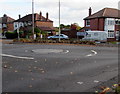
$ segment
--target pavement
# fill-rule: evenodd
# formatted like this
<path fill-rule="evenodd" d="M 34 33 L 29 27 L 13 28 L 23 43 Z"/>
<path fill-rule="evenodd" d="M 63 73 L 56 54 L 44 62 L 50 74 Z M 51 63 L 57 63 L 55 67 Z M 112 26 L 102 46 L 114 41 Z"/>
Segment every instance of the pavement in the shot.
<path fill-rule="evenodd" d="M 3 43 L 2 48 L 2 55 L 1 53 L 3 63 L 2 68 L 3 88 L 3 92 L 94 92 L 98 87 L 96 86 L 99 86 L 104 83 L 109 84 L 105 82 L 107 82 L 116 77 L 117 77 L 118 73 L 118 48 L 116 47 L 92 47 L 73 45 L 58 45 L 38 44 L 9 44 Z M 115 81 L 113 79 L 112 81 L 116 82 L 117 78 Z"/>

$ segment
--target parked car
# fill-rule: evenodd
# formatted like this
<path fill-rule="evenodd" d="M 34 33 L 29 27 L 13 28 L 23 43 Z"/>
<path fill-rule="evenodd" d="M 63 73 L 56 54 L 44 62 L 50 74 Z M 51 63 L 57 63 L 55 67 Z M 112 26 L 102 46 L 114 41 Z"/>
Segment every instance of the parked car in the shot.
<path fill-rule="evenodd" d="M 59 36 L 60 35 L 48 36 L 48 39 L 59 39 L 57 38 L 64 39 L 69 39 L 67 35 L 63 34 L 59 34 L 61 35 Z"/>

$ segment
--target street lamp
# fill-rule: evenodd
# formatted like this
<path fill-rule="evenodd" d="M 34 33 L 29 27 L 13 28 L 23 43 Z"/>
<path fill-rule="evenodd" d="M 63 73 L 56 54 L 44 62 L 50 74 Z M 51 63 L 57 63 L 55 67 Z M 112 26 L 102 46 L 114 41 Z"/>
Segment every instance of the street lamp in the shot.
<path fill-rule="evenodd" d="M 61 39 L 60 38 L 61 29 L 60 28 L 60 0 L 59 1 L 59 43 Z"/>
<path fill-rule="evenodd" d="M 33 39 L 35 39 L 34 32 L 34 0 L 32 0 L 32 29 Z"/>
<path fill-rule="evenodd" d="M 20 40 L 19 30 L 20 30 L 19 22 L 18 21 L 18 26 L 17 30 L 18 36 L 18 40 Z"/>

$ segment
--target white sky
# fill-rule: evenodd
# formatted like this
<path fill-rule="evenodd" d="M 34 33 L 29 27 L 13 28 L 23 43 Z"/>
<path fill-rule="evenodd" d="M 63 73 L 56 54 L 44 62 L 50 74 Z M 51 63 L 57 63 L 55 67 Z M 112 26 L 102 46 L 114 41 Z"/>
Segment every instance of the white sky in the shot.
<path fill-rule="evenodd" d="M 94 13 L 106 7 L 111 8 L 118 8 L 118 4 L 119 0 L 61 0 L 59 1 L 61 1 L 61 24 L 69 25 L 73 23 L 77 23 L 81 26 L 84 26 L 84 22 L 83 19 L 88 16 L 88 11 L 89 7 L 92 7 L 92 13 Z M 0 17 L 2 17 L 4 13 L 11 17 L 15 19 L 18 19 L 18 15 L 21 14 L 21 17 L 25 16 L 27 14 L 31 14 L 32 12 L 31 0 L 0 0 Z M 53 20 L 54 22 L 54 26 L 58 26 L 58 22 L 59 14 L 58 10 L 59 10 L 58 2 L 59 0 L 39 0 L 34 0 L 35 4 L 33 5 L 35 6 L 34 11 L 37 13 L 42 12 L 42 15 L 46 17 L 46 12 L 50 13 L 49 14 L 49 19 Z"/>

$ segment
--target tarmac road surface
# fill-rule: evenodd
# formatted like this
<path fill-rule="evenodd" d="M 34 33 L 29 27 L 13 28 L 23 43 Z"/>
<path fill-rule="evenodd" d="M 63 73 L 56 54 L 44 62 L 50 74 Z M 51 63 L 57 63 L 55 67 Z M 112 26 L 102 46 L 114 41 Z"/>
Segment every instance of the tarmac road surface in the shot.
<path fill-rule="evenodd" d="M 2 83 L 3 92 L 90 92 L 86 90 L 88 90 L 91 88 L 96 86 L 118 75 L 118 51 L 117 47 L 88 47 L 84 46 L 64 45 L 60 45 L 34 44 L 3 44 L 3 50 L 1 55 L 3 58 L 2 73 L 3 85 Z"/>

